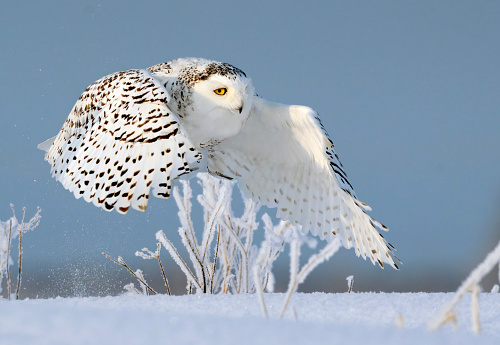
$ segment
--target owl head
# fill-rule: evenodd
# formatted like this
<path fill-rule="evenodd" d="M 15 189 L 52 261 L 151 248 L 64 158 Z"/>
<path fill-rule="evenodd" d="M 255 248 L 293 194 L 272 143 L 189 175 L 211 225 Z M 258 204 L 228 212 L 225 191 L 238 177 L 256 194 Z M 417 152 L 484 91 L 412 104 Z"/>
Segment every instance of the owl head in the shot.
<path fill-rule="evenodd" d="M 246 121 L 251 112 L 254 95 L 254 89 L 251 81 L 243 71 L 229 64 L 198 58 L 185 58 L 172 61 L 166 66 L 165 64 L 154 66 L 149 70 L 166 81 L 165 86 L 171 97 L 169 107 L 176 113 L 182 126 L 186 126 L 186 131 L 194 145 L 200 148 L 221 141 L 238 133 Z"/>

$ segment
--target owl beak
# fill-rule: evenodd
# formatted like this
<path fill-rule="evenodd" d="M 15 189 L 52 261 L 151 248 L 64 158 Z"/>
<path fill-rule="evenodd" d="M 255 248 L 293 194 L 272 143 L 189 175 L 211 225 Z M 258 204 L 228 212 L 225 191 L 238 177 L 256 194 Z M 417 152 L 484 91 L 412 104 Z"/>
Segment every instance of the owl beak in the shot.
<path fill-rule="evenodd" d="M 240 109 L 239 107 L 238 111 L 241 115 L 243 109 L 243 105 L 244 106 L 242 102 Z"/>

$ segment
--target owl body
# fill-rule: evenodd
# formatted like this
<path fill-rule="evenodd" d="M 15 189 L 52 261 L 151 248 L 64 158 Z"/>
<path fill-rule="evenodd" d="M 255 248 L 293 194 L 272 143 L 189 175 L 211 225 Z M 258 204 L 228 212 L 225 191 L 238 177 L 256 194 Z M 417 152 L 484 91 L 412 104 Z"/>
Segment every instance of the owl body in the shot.
<path fill-rule="evenodd" d="M 38 146 L 46 151 L 45 159 L 52 165 L 52 175 L 75 195 L 109 211 L 114 209 L 125 214 L 130 207 L 142 211 L 146 209 L 150 193 L 157 197 L 168 198 L 172 185 L 177 179 L 189 177 L 193 171 L 207 171 L 214 176 L 237 180 L 239 187 L 247 196 L 272 208 L 277 208 L 277 217 L 302 225 L 302 229 L 329 241 L 339 235 L 345 248 L 355 247 L 356 254 L 381 265 L 385 262 L 396 268 L 390 246 L 377 231 L 387 229 L 367 214 L 368 206 L 357 199 L 332 143 L 316 112 L 309 107 L 274 103 L 265 100 L 256 95 L 251 81 L 243 71 L 229 64 L 195 58 L 185 58 L 156 65 L 144 70 L 132 70 L 115 73 L 100 79 L 86 89 L 75 105 L 58 135 Z"/>

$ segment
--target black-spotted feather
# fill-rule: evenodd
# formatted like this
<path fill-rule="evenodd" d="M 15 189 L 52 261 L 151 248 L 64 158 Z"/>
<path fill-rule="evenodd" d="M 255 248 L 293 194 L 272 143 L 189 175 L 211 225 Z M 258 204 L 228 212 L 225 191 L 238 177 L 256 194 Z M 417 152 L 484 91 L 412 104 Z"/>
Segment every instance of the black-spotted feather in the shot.
<path fill-rule="evenodd" d="M 141 211 L 146 208 L 150 194 L 162 198 L 169 197 L 172 185 L 176 179 L 187 176 L 200 167 L 219 177 L 237 179 L 241 190 L 254 200 L 277 209 L 277 216 L 302 225 L 302 229 L 329 241 L 339 235 L 345 248 L 354 247 L 357 254 L 381 265 L 385 262 L 396 268 L 390 246 L 377 231 L 388 229 L 365 213 L 371 209 L 358 200 L 331 141 L 316 112 L 307 107 L 282 105 L 268 102 L 254 96 L 252 83 L 242 71 L 228 64 L 196 58 L 185 58 L 154 66 L 146 70 L 133 70 L 111 74 L 90 85 L 78 100 L 58 135 L 38 146 L 46 152 L 45 159 L 51 163 L 53 176 L 76 196 L 105 209 L 126 213 L 130 207 Z M 212 92 L 220 87 L 227 88 L 227 96 L 220 98 Z M 202 161 L 201 149 L 208 160 Z"/>
<path fill-rule="evenodd" d="M 102 78 L 87 88 L 75 105 L 58 135 L 54 139 L 50 147 L 47 142 L 42 145 L 47 151 L 45 158 L 51 163 L 53 176 L 58 180 L 78 198 L 83 197 L 86 201 L 108 210 L 116 209 L 119 213 L 126 213 L 130 207 L 143 211 L 147 205 L 151 188 L 155 196 L 166 198 L 170 195 L 171 181 L 198 168 L 202 156 L 182 133 L 177 119 L 167 106 L 169 95 L 162 85 L 147 70 L 131 70 L 113 74 Z"/>

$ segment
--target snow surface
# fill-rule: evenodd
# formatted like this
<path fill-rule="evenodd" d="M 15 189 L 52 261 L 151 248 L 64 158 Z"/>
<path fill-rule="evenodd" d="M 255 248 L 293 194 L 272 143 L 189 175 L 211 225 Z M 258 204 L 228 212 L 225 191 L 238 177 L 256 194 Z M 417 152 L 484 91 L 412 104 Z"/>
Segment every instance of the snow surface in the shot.
<path fill-rule="evenodd" d="M 233 295 L 145 296 L 141 295 L 129 296 L 77 298 L 59 298 L 44 300 L 0 301 L 0 345 L 46 344 L 219 344 L 380 344 L 500 344 L 500 293 L 481 293 L 480 300 L 482 334 L 471 332 L 470 293 L 457 305 L 458 330 L 448 325 L 435 332 L 428 331 L 426 327 L 431 318 L 454 296 L 450 293 L 352 293 L 334 294 L 314 293 L 310 294 L 295 294 L 284 320 L 277 319 L 284 299 L 284 294 L 265 294 L 266 304 L 271 317 L 267 319 L 262 316 L 255 295 Z M 400 327 L 402 317 L 404 328 Z"/>

